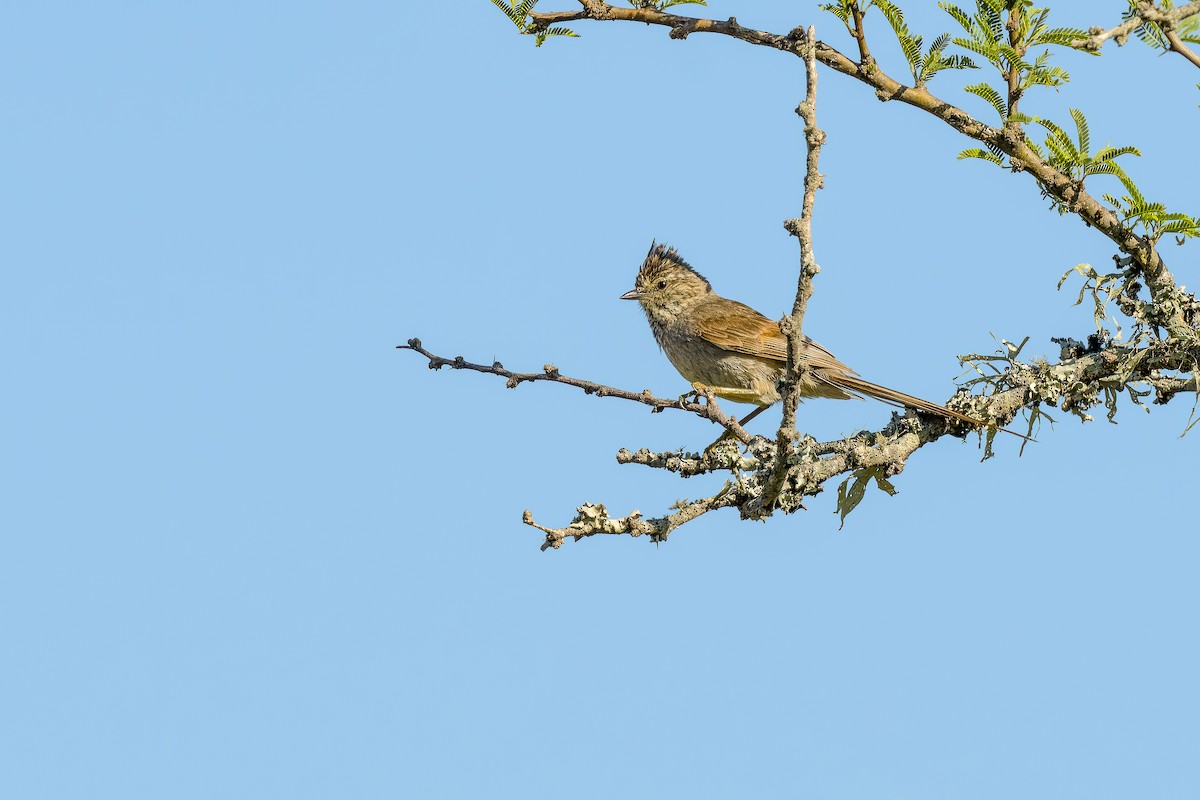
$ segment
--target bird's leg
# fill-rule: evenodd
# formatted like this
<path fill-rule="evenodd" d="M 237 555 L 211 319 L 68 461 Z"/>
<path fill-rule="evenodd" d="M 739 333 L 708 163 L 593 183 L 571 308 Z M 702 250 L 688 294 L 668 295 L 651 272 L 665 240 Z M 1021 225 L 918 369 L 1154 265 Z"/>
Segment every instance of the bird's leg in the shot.
<path fill-rule="evenodd" d="M 713 395 L 734 402 L 761 405 L 761 395 L 752 389 L 706 385 L 698 382 L 693 382 L 693 394 L 702 395 L 711 399 Z M 758 412 L 751 412 L 752 416 Z"/>
<path fill-rule="evenodd" d="M 739 423 L 743 427 L 750 421 L 765 410 L 769 406 L 760 406 L 740 420 Z"/>
<path fill-rule="evenodd" d="M 698 382 L 692 382 L 692 391 L 685 393 L 679 397 L 679 402 L 693 401 L 698 403 L 702 398 L 711 403 L 715 396 L 741 403 L 756 404 L 760 402 L 758 394 L 751 390 L 739 388 L 716 386 L 712 386 Z"/>

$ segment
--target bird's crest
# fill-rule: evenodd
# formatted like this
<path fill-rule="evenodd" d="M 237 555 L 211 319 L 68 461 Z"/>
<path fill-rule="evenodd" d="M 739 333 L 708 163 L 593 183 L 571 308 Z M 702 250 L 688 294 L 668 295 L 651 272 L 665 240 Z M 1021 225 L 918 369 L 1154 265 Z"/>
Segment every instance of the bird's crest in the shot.
<path fill-rule="evenodd" d="M 711 286 L 706 278 L 689 265 L 679 254 L 676 249 L 665 244 L 659 244 L 653 241 L 638 274 L 638 284 L 652 283 L 662 274 L 668 274 L 672 270 L 681 268 L 696 276 L 711 290 Z"/>

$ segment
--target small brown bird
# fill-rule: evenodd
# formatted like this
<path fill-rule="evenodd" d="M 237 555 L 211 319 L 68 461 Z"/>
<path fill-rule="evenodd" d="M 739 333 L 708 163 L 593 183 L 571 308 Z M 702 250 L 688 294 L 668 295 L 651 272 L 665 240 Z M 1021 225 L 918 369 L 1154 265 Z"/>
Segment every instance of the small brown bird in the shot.
<path fill-rule="evenodd" d="M 744 304 L 716 295 L 708 281 L 685 262 L 673 248 L 653 243 L 636 277 L 635 288 L 620 297 L 624 300 L 637 300 L 645 312 L 655 339 L 682 376 L 694 385 L 710 389 L 715 395 L 732 401 L 760 406 L 742 420 L 743 424 L 782 398 L 776 385 L 786 367 L 787 341 L 777 323 Z M 891 404 L 908 407 L 981 427 L 986 423 L 946 407 L 863 380 L 821 345 L 804 336 L 805 349 L 797 356 L 809 366 L 798 389 L 800 396 L 845 399 L 867 395 Z"/>

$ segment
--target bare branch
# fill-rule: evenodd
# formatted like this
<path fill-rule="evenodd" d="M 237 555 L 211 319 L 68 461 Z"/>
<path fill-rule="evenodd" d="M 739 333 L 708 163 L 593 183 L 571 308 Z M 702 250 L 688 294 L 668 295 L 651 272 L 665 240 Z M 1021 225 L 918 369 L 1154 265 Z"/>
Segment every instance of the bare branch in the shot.
<path fill-rule="evenodd" d="M 466 361 L 461 355 L 452 359 L 436 355 L 424 349 L 420 339 L 411 338 L 406 345 L 400 345 L 395 349 L 407 349 L 421 354 L 429 360 L 428 368 L 436 370 L 446 366 L 456 369 L 466 369 L 507 378 L 506 388 L 515 388 L 523 382 L 547 381 L 565 384 L 582 389 L 587 394 L 602 397 L 615 397 L 651 406 L 654 413 L 669 408 L 675 408 L 690 412 L 724 427 L 741 442 L 748 443 L 752 438 L 735 419 L 723 413 L 709 394 L 705 404 L 687 401 L 682 398 L 673 400 L 655 397 L 647 390 L 637 393 L 589 381 L 560 374 L 557 367 L 551 364 L 545 365 L 542 373 L 518 373 L 509 371 L 498 361 L 489 366 Z"/>
<path fill-rule="evenodd" d="M 1195 66 L 1200 68 L 1200 56 L 1186 45 L 1182 39 L 1175 30 L 1165 29 L 1164 34 L 1170 46 L 1170 49 L 1182 56 Z"/>
<path fill-rule="evenodd" d="M 643 448 L 633 453 L 623 447 L 616 455 L 616 459 L 619 464 L 635 464 L 661 469 L 678 474 L 685 478 L 721 470 L 736 472 L 754 471 L 759 467 L 759 461 L 750 454 L 743 454 L 737 449 L 714 447 L 703 453 L 684 452 L 680 450 L 655 453 Z"/>
<path fill-rule="evenodd" d="M 1200 68 L 1200 57 L 1186 45 L 1174 30 L 1178 23 L 1187 18 L 1200 12 L 1200 2 L 1193 2 L 1171 9 L 1162 9 L 1150 0 L 1139 0 L 1131 17 L 1121 24 L 1106 30 L 1098 26 L 1090 29 L 1088 38 L 1071 42 L 1072 47 L 1097 52 L 1107 40 L 1112 39 L 1121 47 L 1126 43 L 1130 34 L 1143 25 L 1149 23 L 1158 25 L 1165 35 L 1171 49 L 1184 57 L 1196 66 Z"/>
<path fill-rule="evenodd" d="M 818 77 L 815 56 L 815 29 L 810 25 L 805 38 L 806 95 L 795 111 L 805 121 L 806 169 L 800 218 L 786 221 L 785 226 L 800 241 L 800 270 L 792 313 L 781 320 L 780 327 L 787 340 L 787 360 L 780 384 L 782 397 L 783 415 L 776 439 L 776 458 L 771 477 L 766 486 L 762 501 L 763 507 L 771 507 L 782 489 L 795 443 L 800 438 L 795 426 L 797 408 L 800 400 L 798 388 L 809 368 L 797 356 L 805 347 L 802 330 L 807 304 L 813 292 L 812 281 L 820 271 L 812 246 L 812 220 L 816 192 L 823 186 L 823 177 L 818 170 L 820 150 L 827 135 L 817 126 L 816 107 Z M 860 18 L 856 17 L 856 24 L 861 24 Z"/>
<path fill-rule="evenodd" d="M 542 549 L 559 547 L 568 536 L 576 540 L 598 534 L 648 536 L 653 542 L 665 541 L 673 530 L 706 513 L 723 508 L 737 508 L 743 519 L 763 519 L 778 511 L 789 514 L 804 508 L 802 499 L 819 494 L 828 480 L 857 470 L 871 469 L 888 478 L 902 472 L 913 452 L 947 435 L 962 436 L 964 432 L 943 418 L 921 415 L 911 410 L 902 416 L 896 413 L 884 428 L 824 443 L 803 436 L 782 455 L 774 442 L 759 436 L 750 438 L 745 454 L 731 441 L 701 454 L 620 450 L 617 462 L 670 470 L 685 477 L 726 470 L 733 475 L 716 494 L 699 500 L 677 502 L 672 513 L 645 520 L 637 510 L 622 518 L 611 518 L 604 505 L 581 505 L 574 520 L 563 529 L 538 525 L 527 510 L 523 521 L 547 534 Z M 1187 349 L 1164 340 L 1141 349 L 1113 347 L 1068 358 L 1054 365 L 1012 363 L 1009 369 L 995 376 L 992 395 L 954 398 L 950 402 L 980 418 L 1007 425 L 1023 409 L 1033 409 L 1042 404 L 1057 405 L 1082 417 L 1087 407 L 1104 401 L 1100 396 L 1139 382 L 1151 386 L 1157 393 L 1155 402 L 1164 403 L 1179 393 L 1196 391 L 1195 365 L 1200 364 L 1200 344 Z M 443 366 L 472 370 L 518 380 L 548 380 L 576 386 L 594 394 L 622 397 L 660 408 L 681 407 L 678 402 L 636 394 L 553 373 L 511 373 L 496 363 L 490 367 L 434 356 L 414 340 L 406 347 L 429 358 L 431 369 Z M 682 403 L 683 408 L 706 418 L 705 405 Z M 767 493 L 768 486 L 776 481 L 781 458 L 784 462 L 782 483 Z"/>
<path fill-rule="evenodd" d="M 860 64 L 865 65 L 874 64 L 874 59 L 870 52 L 866 37 L 864 23 L 864 13 L 858 2 L 854 2 L 851 7 L 853 23 L 851 32 L 855 39 L 860 53 Z"/>
<path fill-rule="evenodd" d="M 523 511 L 523 522 L 547 534 L 540 550 L 559 549 L 566 537 L 572 537 L 575 541 L 598 534 L 618 535 L 627 534 L 633 537 L 648 535 L 654 543 L 666 541 L 671 531 L 683 524 L 711 511 L 734 504 L 737 495 L 722 492 L 712 497 L 690 503 L 678 502 L 676 512 L 663 517 L 644 520 L 640 512 L 635 510 L 626 517 L 615 519 L 609 517 L 605 504 L 594 504 L 586 503 L 577 509 L 577 515 L 567 527 L 556 529 L 546 527 L 536 523 L 530 510 Z"/>

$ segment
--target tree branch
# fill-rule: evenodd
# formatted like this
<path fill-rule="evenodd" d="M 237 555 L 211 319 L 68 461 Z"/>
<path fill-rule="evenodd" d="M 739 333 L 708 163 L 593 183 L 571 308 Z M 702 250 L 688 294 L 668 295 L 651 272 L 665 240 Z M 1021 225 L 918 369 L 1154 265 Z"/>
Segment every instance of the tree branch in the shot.
<path fill-rule="evenodd" d="M 563 529 L 538 525 L 527 510 L 522 520 L 546 534 L 543 549 L 560 547 L 568 536 L 576 540 L 599 534 L 649 536 L 652 541 L 665 541 L 674 529 L 711 511 L 736 507 L 743 519 L 763 519 L 778 510 L 789 514 L 804 508 L 802 499 L 819 494 L 829 479 L 866 470 L 888 478 L 902 472 L 911 454 L 946 435 L 964 435 L 945 420 L 908 411 L 903 417 L 897 412 L 883 429 L 822 443 L 805 436 L 781 455 L 775 443 L 760 436 L 750 437 L 745 454 L 731 441 L 700 454 L 678 451 L 662 453 L 618 451 L 617 462 L 663 469 L 688 477 L 723 470 L 733 475 L 716 494 L 699 500 L 677 502 L 672 513 L 646 520 L 637 510 L 623 518 L 611 518 L 603 504 L 579 506 L 575 519 Z M 1087 408 L 1103 402 L 1115 413 L 1115 397 L 1123 388 L 1144 382 L 1156 391 L 1155 403 L 1166 403 L 1178 394 L 1197 391 L 1195 371 L 1200 361 L 1200 344 L 1187 349 L 1165 340 L 1143 348 L 1113 347 L 1080 353 L 1083 344 L 1064 338 L 1064 353 L 1077 353 L 1056 364 L 1023 364 L 1002 356 L 989 359 L 1009 362 L 1009 368 L 986 380 L 993 394 L 951 398 L 950 402 L 977 417 L 1007 424 L 1023 409 L 1053 404 L 1087 420 Z M 589 393 L 634 400 L 657 409 L 681 407 L 708 419 L 705 406 L 632 393 L 551 372 L 522 374 L 510 372 L 498 364 L 488 366 L 432 355 L 417 340 L 399 349 L 411 349 L 427 357 L 431 369 L 447 366 L 503 376 L 514 386 L 524 381 L 545 380 L 576 386 Z M 784 480 L 768 503 L 767 487 L 774 482 L 782 457 Z M 993 431 L 987 434 L 985 458 L 989 455 Z"/>
<path fill-rule="evenodd" d="M 1010 9 L 1008 20 L 1005 27 L 1008 35 L 1009 43 L 1019 57 L 1024 57 L 1026 50 L 1025 45 L 1020 36 L 1022 7 L 1018 4 Z M 1009 62 L 1008 67 L 1003 76 L 1006 80 L 1008 89 L 1008 116 L 1011 118 L 1017 115 L 1019 102 L 1021 97 L 1020 78 L 1020 72 L 1015 64 Z M 1014 122 L 1005 122 L 1006 129 L 1011 129 L 1018 125 Z"/>
<path fill-rule="evenodd" d="M 627 534 L 633 537 L 648 535 L 651 541 L 657 543 L 665 541 L 672 530 L 704 514 L 733 504 L 736 496 L 723 492 L 712 497 L 690 503 L 685 501 L 676 504 L 676 512 L 663 517 L 643 520 L 640 512 L 636 510 L 625 517 L 616 519 L 609 517 L 605 504 L 594 504 L 586 503 L 577 509 L 577 515 L 567 527 L 557 529 L 545 527 L 536 522 L 530 510 L 523 511 L 522 522 L 546 533 L 541 551 L 560 548 L 566 537 L 572 537 L 575 541 L 598 534 L 618 535 Z"/>
<path fill-rule="evenodd" d="M 816 61 L 874 88 L 880 101 L 897 100 L 929 113 L 957 131 L 1009 156 L 1014 171 L 1030 172 L 1044 192 L 1114 242 L 1129 257 L 1118 262 L 1122 272 L 1108 276 L 1090 275 L 1099 324 L 1105 315 L 1101 296 L 1112 281 L 1125 276 L 1120 295 L 1105 297 L 1136 322 L 1132 345 L 1116 345 L 1102 329 L 1085 344 L 1066 338 L 1059 364 L 1017 362 L 1018 346 L 994 356 L 964 356 L 981 374 L 967 385 L 984 384 L 984 395 L 959 394 L 946 404 L 1001 427 L 1023 410 L 1030 412 L 1030 433 L 1045 413 L 1040 409 L 1054 405 L 1088 422 L 1088 410 L 1103 402 L 1112 418 L 1123 390 L 1138 406 L 1149 393 L 1134 386 L 1149 386 L 1160 404 L 1183 392 L 1199 392 L 1196 375 L 1200 368 L 1199 302 L 1176 285 L 1151 239 L 1140 236 L 1113 210 L 1086 193 L 1081 181 L 1051 165 L 1027 144 L 1020 123 L 1008 120 L 1001 129 L 989 126 L 930 93 L 923 85 L 905 86 L 884 73 L 871 58 L 857 4 L 851 4 L 853 25 L 846 25 L 858 43 L 861 62 L 857 63 L 798 27 L 784 36 L 741 26 L 733 17 L 725 22 L 674 15 L 655 8 L 618 8 L 600 0 L 579 0 L 581 10 L 532 14 L 528 33 L 573 20 L 627 20 L 668 27 L 672 38 L 683 39 L 695 32 L 715 33 L 800 56 L 806 60 L 806 99 L 797 110 L 805 120 L 808 157 L 801 217 L 786 224 L 801 241 L 801 269 L 792 314 L 780 323 L 790 342 L 785 381 L 803 376 L 803 366 L 792 363 L 817 267 L 811 246 L 811 217 L 816 188 L 821 184 L 816 160 L 824 136 L 815 121 Z M 887 478 L 901 472 L 915 450 L 948 434 L 963 437 L 963 430 L 940 417 L 928 417 L 910 410 L 880 430 L 822 443 L 795 432 L 795 399 L 784 386 L 784 420 L 774 441 L 751 436 L 718 411 L 710 395 L 706 404 L 658 399 L 559 375 L 550 365 L 543 374 L 512 374 L 496 363 L 491 368 L 433 356 L 412 339 L 408 346 L 429 358 L 431 368 L 450 366 L 501 375 L 512 387 L 526 380 L 551 380 L 577 386 L 589 393 L 617 396 L 661 408 L 677 407 L 718 422 L 738 434 L 746 452 L 727 440 L 701 453 L 620 450 L 617 462 L 667 470 L 688 477 L 726 470 L 733 476 L 711 497 L 677 503 L 670 514 L 647 520 L 638 511 L 612 519 L 603 505 L 583 504 L 571 524 L 563 528 L 542 527 L 527 510 L 522 519 L 545 534 L 543 549 L 559 547 L 568 536 L 576 540 L 598 534 L 648 535 L 652 541 L 665 541 L 674 529 L 710 511 L 733 507 L 746 519 L 762 519 L 778 511 L 789 514 L 804 508 L 802 499 L 820 493 L 828 480 L 848 473 L 843 488 L 854 478 L 854 488 L 838 496 L 853 507 L 870 477 L 891 492 Z M 1008 16 L 1009 46 L 1022 53 L 1020 13 Z M 1007 75 L 1010 113 L 1019 101 L 1020 76 L 1011 64 Z M 980 432 L 985 459 L 991 456 L 995 429 Z M 1135 274 L 1150 289 L 1150 302 L 1139 301 Z M 1172 11 L 1181 18 L 1200 9 L 1199 1 Z M 1143 0 L 1138 13 L 1165 13 Z M 1167 340 L 1149 337 L 1160 325 L 1170 332 Z M 1164 32 L 1172 32 L 1176 19 L 1159 20 Z"/>
<path fill-rule="evenodd" d="M 864 65 L 873 64 L 874 60 L 870 52 L 865 32 L 864 21 L 864 13 L 858 2 L 854 2 L 851 6 L 851 10 L 853 26 L 850 30 L 856 41 L 860 55 L 860 64 Z"/>
<path fill-rule="evenodd" d="M 802 331 L 807 304 L 813 292 L 812 281 L 820 271 L 812 246 L 812 220 L 816 192 L 823 186 L 823 178 L 818 169 L 820 151 L 826 135 L 817 125 L 816 108 L 818 78 L 815 57 L 815 28 L 810 26 L 805 37 L 806 95 L 795 111 L 805 124 L 806 160 L 801 216 L 787 221 L 784 226 L 800 242 L 800 269 L 792 314 L 781 319 L 780 328 L 787 340 L 787 360 L 780 384 L 783 411 L 781 423 L 777 431 L 775 464 L 762 498 L 762 507 L 770 508 L 782 490 L 795 444 L 800 437 L 796 429 L 796 413 L 800 398 L 798 388 L 809 368 L 799 356 L 805 346 Z"/>
<path fill-rule="evenodd" d="M 1168 10 L 1162 9 L 1149 0 L 1140 0 L 1136 5 L 1134 12 L 1130 18 L 1121 24 L 1107 30 L 1097 26 L 1089 29 L 1090 37 L 1070 43 L 1072 47 L 1094 52 L 1098 52 L 1107 40 L 1112 39 L 1121 47 L 1126 43 L 1130 34 L 1143 25 L 1149 23 L 1157 24 L 1162 30 L 1169 44 L 1169 49 L 1176 52 L 1200 68 L 1200 57 L 1186 45 L 1174 30 L 1178 23 L 1187 18 L 1200 12 L 1200 2 L 1193 2 Z"/>
<path fill-rule="evenodd" d="M 649 405 L 655 413 L 671 407 L 687 411 L 724 427 L 742 443 L 748 443 L 752 437 L 735 419 L 723 413 L 710 395 L 706 395 L 706 403 L 688 402 L 681 398 L 673 400 L 655 397 L 647 390 L 637 393 L 612 387 L 582 379 L 561 375 L 557 367 L 551 364 L 545 365 L 542 373 L 518 373 L 509 371 L 498 361 L 489 366 L 465 361 L 461 355 L 452 359 L 436 355 L 424 349 L 420 338 L 411 338 L 406 345 L 396 346 L 396 349 L 412 350 L 426 357 L 429 361 L 428 368 L 437 370 L 447 365 L 454 369 L 466 369 L 507 378 L 506 388 L 515 388 L 523 382 L 547 381 L 570 385 L 581 389 L 587 394 L 602 397 L 614 397 Z"/>
<path fill-rule="evenodd" d="M 1176 31 L 1172 29 L 1164 29 L 1164 35 L 1170 46 L 1170 49 L 1182 56 L 1195 66 L 1200 68 L 1200 56 L 1186 45 Z"/>
<path fill-rule="evenodd" d="M 1029 172 L 1047 194 L 1112 241 L 1123 252 L 1135 258 L 1162 318 L 1154 323 L 1165 328 L 1171 336 L 1191 342 L 1197 332 L 1181 310 L 1188 305 L 1154 244 L 1123 223 L 1116 212 L 1090 195 L 1079 181 L 1048 164 L 1026 142 L 1018 125 L 998 129 L 978 121 L 964 111 L 930 93 L 924 86 L 906 86 L 884 73 L 875 62 L 857 63 L 826 43 L 813 42 L 815 59 L 827 66 L 874 88 L 880 101 L 896 100 L 927 112 L 965 136 L 997 148 L 1011 157 L 1015 171 Z M 741 26 L 732 16 L 727 22 L 676 15 L 653 8 L 624 9 L 598 0 L 581 0 L 582 10 L 567 12 L 531 13 L 534 28 L 541 29 L 564 21 L 590 19 L 599 21 L 626 20 L 671 28 L 671 38 L 684 39 L 691 33 L 717 33 L 756 45 L 781 50 L 803 58 L 808 47 L 803 29 L 797 28 L 784 36 Z M 1198 2 L 1169 11 L 1169 16 L 1186 16 Z"/>

